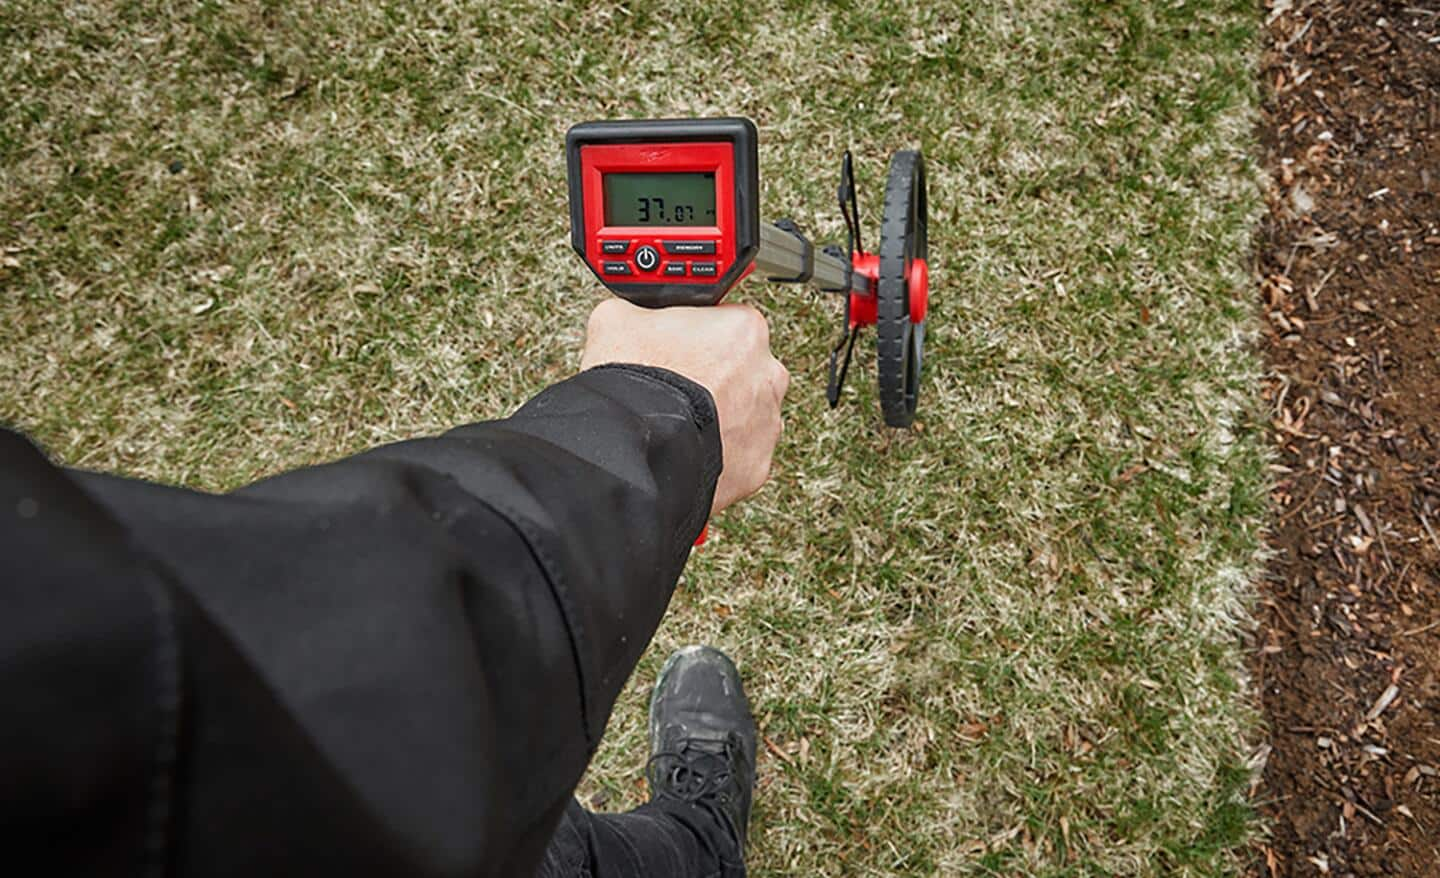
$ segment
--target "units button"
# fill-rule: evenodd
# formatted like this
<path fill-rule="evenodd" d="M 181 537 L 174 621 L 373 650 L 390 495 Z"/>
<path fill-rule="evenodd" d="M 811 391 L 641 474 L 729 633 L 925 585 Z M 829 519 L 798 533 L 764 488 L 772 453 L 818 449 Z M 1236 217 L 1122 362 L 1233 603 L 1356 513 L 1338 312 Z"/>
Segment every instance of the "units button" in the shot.
<path fill-rule="evenodd" d="M 664 241 L 663 246 L 666 253 L 672 255 L 714 255 L 716 251 L 716 242 L 712 240 L 678 240 L 676 241 Z"/>
<path fill-rule="evenodd" d="M 695 262 L 691 264 L 691 273 L 695 276 L 715 276 L 717 273 L 717 263 L 713 262 Z"/>
<path fill-rule="evenodd" d="M 664 267 L 663 274 L 667 276 L 684 276 L 686 273 L 686 265 L 682 262 L 669 262 Z"/>
<path fill-rule="evenodd" d="M 629 275 L 632 273 L 630 267 L 626 262 L 620 261 L 605 261 L 603 264 L 603 270 L 605 275 Z"/>
<path fill-rule="evenodd" d="M 605 254 L 623 254 L 627 252 L 630 242 L 627 240 L 604 240 L 600 242 L 601 252 Z"/>

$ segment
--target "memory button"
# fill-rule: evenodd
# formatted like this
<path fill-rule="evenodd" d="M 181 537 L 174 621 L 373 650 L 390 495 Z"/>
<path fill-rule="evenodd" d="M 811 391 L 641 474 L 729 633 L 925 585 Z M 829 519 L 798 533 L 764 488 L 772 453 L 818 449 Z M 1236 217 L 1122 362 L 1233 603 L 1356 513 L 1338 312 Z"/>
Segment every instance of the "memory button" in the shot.
<path fill-rule="evenodd" d="M 716 251 L 716 242 L 712 240 L 676 240 L 676 241 L 663 241 L 663 247 L 666 253 L 672 255 L 714 255 Z"/>

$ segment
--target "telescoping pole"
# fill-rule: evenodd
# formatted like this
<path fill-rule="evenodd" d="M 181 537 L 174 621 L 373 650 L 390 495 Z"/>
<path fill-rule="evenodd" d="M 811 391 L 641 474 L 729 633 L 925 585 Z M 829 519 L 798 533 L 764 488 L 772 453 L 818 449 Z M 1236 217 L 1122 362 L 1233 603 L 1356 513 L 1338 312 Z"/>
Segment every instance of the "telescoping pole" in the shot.
<path fill-rule="evenodd" d="M 817 252 L 813 244 L 788 220 L 782 220 L 774 224 L 762 224 L 760 230 L 760 247 L 754 263 L 757 274 L 773 282 L 805 283 L 812 282 L 822 291 L 870 294 L 870 278 L 854 270 L 849 258 L 837 254 L 841 251 L 824 249 Z"/>

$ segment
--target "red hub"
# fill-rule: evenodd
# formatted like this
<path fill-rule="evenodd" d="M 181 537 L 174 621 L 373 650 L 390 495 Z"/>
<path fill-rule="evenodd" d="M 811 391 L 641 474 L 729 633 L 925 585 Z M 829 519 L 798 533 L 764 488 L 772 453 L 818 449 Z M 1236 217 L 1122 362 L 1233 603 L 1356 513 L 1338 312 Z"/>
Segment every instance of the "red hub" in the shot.
<path fill-rule="evenodd" d="M 849 329 L 853 330 L 858 327 L 874 325 L 877 321 L 878 301 L 876 293 L 878 277 L 879 258 L 877 254 L 860 251 L 853 257 L 853 272 L 867 278 L 868 293 L 850 292 Z"/>
<path fill-rule="evenodd" d="M 919 324 L 925 320 L 928 309 L 928 266 L 926 260 L 917 258 L 912 261 L 906 272 L 906 279 L 909 302 L 909 313 L 911 324 Z"/>
<path fill-rule="evenodd" d="M 869 293 L 850 292 L 850 305 L 849 328 L 874 325 L 877 321 L 878 299 L 875 292 L 878 281 L 879 255 L 862 251 L 856 253 L 853 262 L 853 272 L 867 278 Z M 928 265 L 926 259 L 913 259 L 906 272 L 906 286 L 909 300 L 908 308 L 911 324 L 919 324 L 925 320 L 928 312 Z"/>

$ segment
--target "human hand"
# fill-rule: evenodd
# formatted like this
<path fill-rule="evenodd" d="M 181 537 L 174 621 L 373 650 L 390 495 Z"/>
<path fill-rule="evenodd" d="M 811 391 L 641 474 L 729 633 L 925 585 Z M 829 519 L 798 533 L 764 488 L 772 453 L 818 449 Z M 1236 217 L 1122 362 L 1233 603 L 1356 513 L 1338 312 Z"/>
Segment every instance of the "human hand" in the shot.
<path fill-rule="evenodd" d="M 789 385 L 789 371 L 770 353 L 768 325 L 760 312 L 751 306 L 736 304 L 702 307 L 641 308 L 618 298 L 609 298 L 597 306 L 590 315 L 581 363 L 581 370 L 608 363 L 631 363 L 669 369 L 704 386 L 715 399 L 723 452 L 723 468 L 715 493 L 712 514 L 758 491 L 769 476 L 773 451 L 782 430 L 781 403 Z"/>

